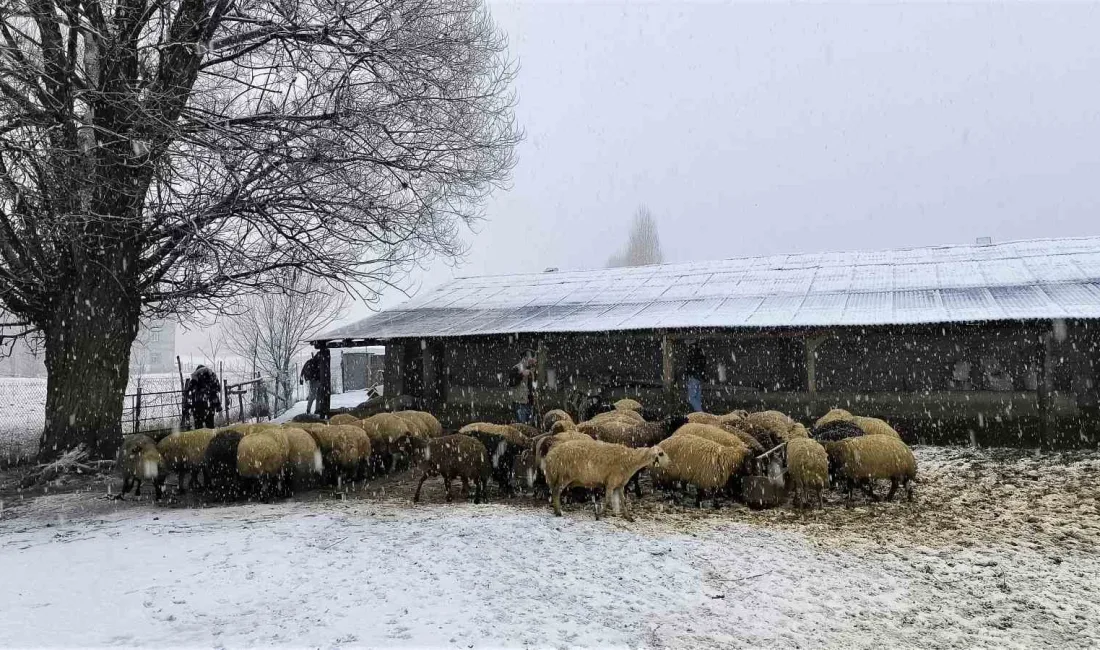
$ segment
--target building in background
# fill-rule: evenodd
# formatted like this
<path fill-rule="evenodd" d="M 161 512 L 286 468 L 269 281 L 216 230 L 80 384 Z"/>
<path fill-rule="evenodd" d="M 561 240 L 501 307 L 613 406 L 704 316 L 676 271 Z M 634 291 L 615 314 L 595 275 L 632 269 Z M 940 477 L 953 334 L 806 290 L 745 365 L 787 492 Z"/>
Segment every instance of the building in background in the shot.
<path fill-rule="evenodd" d="M 140 325 L 139 332 L 131 350 L 130 367 L 131 374 L 138 375 L 169 373 L 177 373 L 175 361 L 176 323 L 169 320 L 151 320 Z M 9 355 L 0 359 L 0 377 L 45 377 L 45 349 L 31 340 L 21 340 L 15 342 Z"/>

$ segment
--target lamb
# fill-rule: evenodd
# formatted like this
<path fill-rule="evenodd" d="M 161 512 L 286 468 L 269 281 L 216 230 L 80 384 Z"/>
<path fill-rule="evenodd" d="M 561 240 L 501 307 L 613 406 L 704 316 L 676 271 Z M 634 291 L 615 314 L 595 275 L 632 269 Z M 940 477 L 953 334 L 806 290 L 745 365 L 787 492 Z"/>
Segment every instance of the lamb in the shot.
<path fill-rule="evenodd" d="M 807 490 L 816 491 L 818 505 L 823 508 L 822 492 L 828 484 L 829 476 L 829 460 L 825 449 L 819 442 L 806 438 L 794 438 L 786 443 L 786 453 L 788 481 L 800 510 L 805 505 Z"/>
<path fill-rule="evenodd" d="M 574 421 L 570 414 L 561 409 L 553 409 L 544 413 L 542 420 L 542 424 L 545 430 L 549 432 L 558 422 L 566 422 L 572 425 Z"/>
<path fill-rule="evenodd" d="M 190 479 L 186 486 L 188 488 L 195 489 L 197 485 L 197 476 L 203 468 L 206 449 L 216 432 L 212 429 L 198 429 L 188 431 L 174 432 L 161 440 L 157 445 L 158 450 L 163 458 L 166 471 L 178 473 L 178 489 L 180 494 L 184 494 L 186 490 L 185 485 L 185 476 L 189 475 Z"/>
<path fill-rule="evenodd" d="M 877 500 L 873 490 L 873 483 L 875 479 L 887 478 L 891 480 L 891 487 L 886 499 L 892 500 L 899 483 L 906 489 L 908 501 L 913 499 L 910 481 L 915 479 L 917 467 L 912 451 L 901 441 L 885 435 L 863 435 L 825 444 L 830 467 L 834 476 L 845 480 L 847 484 L 848 501 L 850 505 L 854 488 L 858 483 L 864 486 L 872 500 Z"/>
<path fill-rule="evenodd" d="M 238 448 L 241 441 L 245 436 L 241 431 L 234 429 L 224 429 L 216 432 L 206 449 L 204 464 L 209 481 L 207 493 L 214 498 L 221 499 L 231 499 L 240 495 L 240 477 L 238 473 Z"/>
<path fill-rule="evenodd" d="M 356 416 L 346 413 L 342 413 L 331 417 L 327 423 L 332 426 L 339 425 L 355 425 L 360 419 L 355 417 Z"/>
<path fill-rule="evenodd" d="M 820 442 L 834 442 L 848 438 L 865 435 L 864 431 L 855 423 L 847 420 L 831 420 L 820 426 L 816 426 L 812 433 L 812 438 Z"/>
<path fill-rule="evenodd" d="M 654 471 L 655 480 L 664 483 L 679 481 L 696 486 L 696 505 L 700 507 L 707 489 L 712 491 L 724 488 L 736 477 L 748 474 L 750 464 L 754 457 L 748 449 L 737 440 L 737 446 L 726 446 L 694 435 L 678 433 L 658 445 L 666 452 L 670 460 L 667 466 Z"/>
<path fill-rule="evenodd" d="M 461 428 L 458 433 L 470 436 L 480 441 L 490 455 L 492 471 L 492 476 L 505 494 L 512 494 L 512 469 L 517 455 L 523 450 L 532 447 L 529 439 L 510 425 L 503 425 L 481 422 L 475 422 Z"/>
<path fill-rule="evenodd" d="M 419 464 L 422 475 L 413 498 L 414 503 L 418 503 L 423 484 L 430 476 L 441 476 L 444 483 L 447 503 L 452 501 L 450 482 L 455 477 L 462 479 L 464 491 L 468 491 L 468 482 L 473 480 L 475 488 L 474 503 L 479 504 L 491 471 L 488 454 L 485 447 L 478 439 L 462 434 L 454 434 L 432 439 L 424 450 Z"/>
<path fill-rule="evenodd" d="M 629 398 L 624 398 L 615 402 L 614 405 L 615 410 L 626 410 L 640 413 L 643 409 L 642 404 L 636 400 Z"/>
<path fill-rule="evenodd" d="M 560 500 L 562 491 L 570 487 L 603 488 L 605 493 L 605 503 L 610 504 L 614 512 L 622 511 L 623 517 L 628 521 L 633 521 L 623 489 L 634 474 L 643 468 L 664 466 L 669 460 L 664 450 L 659 447 L 632 449 L 619 445 L 599 442 L 569 441 L 557 445 L 549 451 L 543 462 L 543 468 L 551 491 L 555 515 L 561 516 Z M 595 517 L 599 518 L 598 506 Z"/>
<path fill-rule="evenodd" d="M 123 486 L 119 498 L 123 497 L 133 486 L 135 496 L 139 496 L 142 483 L 147 480 L 153 484 L 155 500 L 161 500 L 163 479 L 161 472 L 163 459 L 156 445 L 150 437 L 140 434 L 125 436 L 117 456 L 116 464 L 121 470 L 123 478 Z"/>

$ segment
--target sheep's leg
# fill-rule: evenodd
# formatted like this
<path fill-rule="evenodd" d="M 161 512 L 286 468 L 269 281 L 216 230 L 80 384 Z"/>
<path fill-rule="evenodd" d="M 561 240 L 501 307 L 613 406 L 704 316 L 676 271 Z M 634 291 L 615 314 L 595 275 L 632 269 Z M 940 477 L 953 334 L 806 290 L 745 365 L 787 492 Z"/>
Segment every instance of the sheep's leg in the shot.
<path fill-rule="evenodd" d="M 892 501 L 898 487 L 899 483 L 898 479 L 895 477 L 891 477 L 891 486 L 886 497 L 886 501 Z"/>
<path fill-rule="evenodd" d="M 413 503 L 418 503 L 420 496 L 422 487 L 424 483 L 428 479 L 428 474 L 424 473 L 421 478 L 419 482 L 416 490 L 414 494 Z"/>
<path fill-rule="evenodd" d="M 475 488 L 474 501 L 475 506 L 481 502 L 482 492 L 485 486 L 485 482 L 481 480 L 475 480 L 474 483 Z"/>
<path fill-rule="evenodd" d="M 142 483 L 142 479 L 136 478 L 134 480 L 135 489 L 134 487 L 134 496 L 140 496 L 140 492 Z"/>
<path fill-rule="evenodd" d="M 161 500 L 163 493 L 163 486 L 168 476 L 163 476 L 153 480 L 155 502 Z"/>
<path fill-rule="evenodd" d="M 824 488 L 817 488 L 817 492 L 818 508 L 823 510 L 824 506 L 823 505 L 823 496 Z"/>
<path fill-rule="evenodd" d="M 561 493 L 563 488 L 560 486 L 550 486 L 552 495 L 552 503 L 554 512 L 556 516 L 562 516 L 560 501 Z"/>
<path fill-rule="evenodd" d="M 853 498 L 853 494 L 855 483 L 854 479 L 848 478 L 846 480 L 847 493 L 846 506 L 851 507 Z"/>
<path fill-rule="evenodd" d="M 596 520 L 598 521 L 600 517 L 600 502 L 597 497 L 594 490 L 591 494 L 595 515 Z M 606 491 L 603 500 L 606 501 L 607 497 Z"/>
<path fill-rule="evenodd" d="M 864 484 L 864 488 L 872 502 L 876 502 L 879 500 L 877 496 L 874 492 L 874 479 L 867 479 Z"/>
<path fill-rule="evenodd" d="M 618 488 L 617 490 L 620 499 L 622 510 L 622 515 L 625 520 L 632 523 L 634 520 L 630 508 L 629 501 L 623 488 Z"/>
<path fill-rule="evenodd" d="M 696 490 L 696 498 L 695 503 L 696 507 L 701 509 L 704 495 L 704 489 L 697 487 Z"/>
<path fill-rule="evenodd" d="M 462 488 L 462 495 L 464 499 L 469 497 L 469 482 L 467 477 L 460 477 Z M 475 490 L 476 488 L 476 480 L 475 482 Z"/>
<path fill-rule="evenodd" d="M 445 488 L 446 500 L 447 503 L 452 503 L 453 499 L 451 488 L 451 477 L 444 477 L 443 479 Z"/>
<path fill-rule="evenodd" d="M 119 496 L 120 497 L 128 493 L 132 486 L 134 480 L 129 477 L 124 477 L 122 491 Z"/>
<path fill-rule="evenodd" d="M 640 499 L 642 495 L 640 485 L 640 478 L 641 470 L 637 472 L 631 477 L 630 482 L 634 488 L 635 497 Z"/>
<path fill-rule="evenodd" d="M 903 485 L 907 495 L 907 501 L 911 502 L 913 499 L 913 491 L 911 481 L 909 477 L 905 477 L 903 480 Z"/>

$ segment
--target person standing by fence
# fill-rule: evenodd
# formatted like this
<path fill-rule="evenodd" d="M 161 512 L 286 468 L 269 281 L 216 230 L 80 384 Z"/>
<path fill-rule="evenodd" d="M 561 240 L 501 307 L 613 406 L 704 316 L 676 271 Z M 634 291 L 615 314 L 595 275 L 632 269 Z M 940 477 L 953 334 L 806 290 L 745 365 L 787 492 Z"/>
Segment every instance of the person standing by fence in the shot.
<path fill-rule="evenodd" d="M 307 384 L 307 397 L 306 414 L 311 413 L 311 409 L 318 398 L 320 386 L 321 373 L 320 362 L 318 358 L 318 353 L 314 353 L 309 360 L 306 361 L 302 368 L 299 382 L 301 386 L 304 380 Z"/>
<path fill-rule="evenodd" d="M 529 349 L 525 351 L 523 359 L 509 370 L 508 382 L 513 408 L 518 422 L 525 424 L 531 424 L 533 420 L 534 400 L 534 382 L 536 359 L 534 351 Z"/>
<path fill-rule="evenodd" d="M 222 412 L 221 397 L 221 387 L 217 376 L 212 369 L 200 364 L 192 374 L 188 383 L 185 397 L 187 409 L 193 418 L 193 427 L 198 428 L 214 428 L 215 413 Z"/>

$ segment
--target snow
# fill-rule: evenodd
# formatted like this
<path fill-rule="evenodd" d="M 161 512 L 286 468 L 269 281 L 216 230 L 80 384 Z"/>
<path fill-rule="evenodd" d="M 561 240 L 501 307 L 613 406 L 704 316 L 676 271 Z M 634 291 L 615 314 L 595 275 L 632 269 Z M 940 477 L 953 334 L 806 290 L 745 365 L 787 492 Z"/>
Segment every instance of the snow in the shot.
<path fill-rule="evenodd" d="M 675 648 L 832 647 L 1084 647 L 1100 643 L 1100 609 L 1096 604 L 1098 554 L 1069 549 L 1036 551 L 1009 547 L 994 539 L 984 548 L 958 547 L 926 535 L 910 544 L 889 544 L 868 538 L 842 543 L 811 525 L 798 532 L 776 529 L 728 509 L 697 518 L 672 511 L 645 511 L 633 525 L 620 519 L 593 520 L 590 511 L 575 507 L 557 519 L 546 506 L 528 501 L 443 505 L 437 490 L 421 506 L 410 506 L 407 495 L 376 500 L 367 491 L 347 497 L 195 509 L 156 507 L 145 501 L 119 503 L 91 493 L 58 494 L 25 501 L 0 521 L 0 646 L 163 647 L 232 646 L 297 647 L 670 647 Z M 890 521 L 901 522 L 903 510 L 894 510 Z"/>
<path fill-rule="evenodd" d="M 349 391 L 344 393 L 332 395 L 330 401 L 330 408 L 334 409 L 347 408 L 353 408 L 367 401 L 367 390 L 363 390 Z M 294 416 L 305 413 L 307 402 L 303 400 L 296 403 L 289 409 L 273 420 L 279 423 L 288 422 L 292 420 Z"/>

